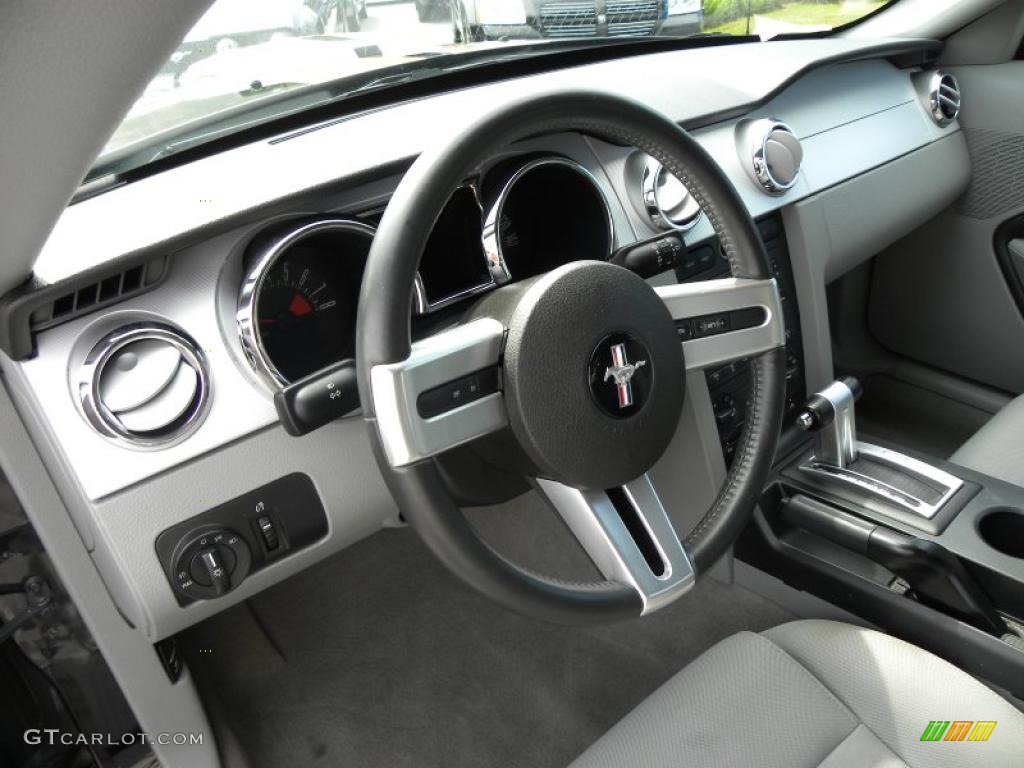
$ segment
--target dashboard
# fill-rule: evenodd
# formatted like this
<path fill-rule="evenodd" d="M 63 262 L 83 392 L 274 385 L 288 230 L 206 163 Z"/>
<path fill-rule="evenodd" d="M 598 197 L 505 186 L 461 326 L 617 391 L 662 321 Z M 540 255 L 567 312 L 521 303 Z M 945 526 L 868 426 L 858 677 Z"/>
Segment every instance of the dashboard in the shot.
<path fill-rule="evenodd" d="M 82 538 L 124 618 L 153 641 L 170 636 L 400 519 L 381 477 L 357 413 L 298 438 L 283 431 L 273 398 L 291 383 L 352 357 L 363 269 L 388 201 L 416 154 L 474 116 L 481 99 L 498 100 L 548 87 L 600 87 L 643 101 L 686 126 L 726 172 L 760 227 L 785 301 L 790 402 L 833 378 L 825 285 L 949 205 L 968 184 L 969 159 L 957 120 L 935 121 L 928 104 L 935 44 L 927 41 L 870 42 L 834 39 L 715 47 L 631 57 L 438 94 L 235 148 L 152 176 L 69 206 L 36 264 L 39 287 L 0 309 L 0 364 L 13 398 L 51 470 Z M 414 338 L 447 327 L 488 290 L 582 258 L 632 265 L 655 285 L 709 279 L 728 271 L 713 229 L 684 185 L 639 151 L 575 133 L 531 139 L 490 159 L 452 194 L 424 247 L 408 313 Z M 660 465 L 683 529 L 719 486 L 744 419 L 745 371 L 741 365 L 703 371 L 687 384 L 687 444 L 674 444 Z M 192 533 L 223 531 L 213 546 L 246 574 L 227 592 L 210 583 L 190 597 L 196 573 L 175 566 L 203 540 Z"/>

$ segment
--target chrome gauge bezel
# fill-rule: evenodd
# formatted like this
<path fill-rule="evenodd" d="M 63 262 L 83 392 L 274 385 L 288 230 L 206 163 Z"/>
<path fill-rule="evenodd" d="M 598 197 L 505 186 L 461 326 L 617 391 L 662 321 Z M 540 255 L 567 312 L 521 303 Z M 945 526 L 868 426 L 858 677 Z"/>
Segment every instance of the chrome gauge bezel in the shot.
<path fill-rule="evenodd" d="M 652 157 L 648 157 L 644 165 L 641 177 L 641 193 L 644 209 L 651 223 L 656 229 L 686 232 L 694 228 L 703 216 L 703 210 L 697 204 L 697 213 L 689 219 L 683 222 L 677 222 L 666 215 L 660 201 L 658 188 L 663 174 L 667 171 L 660 162 Z M 692 192 L 683 184 L 688 196 L 692 199 Z"/>
<path fill-rule="evenodd" d="M 211 399 L 212 385 L 208 363 L 203 351 L 191 337 L 179 328 L 165 323 L 143 321 L 122 326 L 105 336 L 92 347 L 77 372 L 77 379 L 73 384 L 77 391 L 76 403 L 79 411 L 90 425 L 101 435 L 120 444 L 134 449 L 147 450 L 168 448 L 183 441 L 197 430 L 207 415 Z M 117 352 L 130 344 L 146 340 L 157 340 L 173 346 L 197 375 L 197 387 L 193 401 L 175 429 L 163 435 L 140 434 L 126 428 L 118 417 L 104 403 L 100 393 L 100 384 L 105 367 Z"/>
<path fill-rule="evenodd" d="M 431 313 L 442 309 L 471 297 L 481 294 L 501 284 L 490 265 L 490 259 L 487 259 L 490 280 L 464 288 L 450 295 L 431 300 L 427 293 L 420 271 L 416 271 L 414 286 L 413 308 L 414 314 L 421 315 Z M 459 186 L 456 191 L 469 190 L 472 195 L 481 220 L 483 216 L 483 206 L 477 181 L 469 181 Z"/>
<path fill-rule="evenodd" d="M 555 165 L 571 169 L 585 179 L 597 192 L 604 208 L 607 223 L 608 251 L 602 256 L 607 259 L 615 248 L 615 237 L 614 222 L 610 205 L 604 190 L 593 173 L 577 161 L 559 156 L 534 158 L 517 168 L 502 185 L 494 200 L 487 208 L 483 225 L 482 242 L 489 269 L 495 285 L 501 285 L 512 279 L 502 251 L 500 226 L 505 204 L 517 183 L 530 172 L 540 167 Z"/>
<path fill-rule="evenodd" d="M 260 337 L 256 315 L 258 299 L 267 275 L 282 255 L 295 245 L 308 237 L 325 232 L 348 232 L 366 236 L 371 243 L 376 232 L 373 226 L 353 219 L 332 217 L 305 222 L 287 231 L 260 247 L 245 273 L 238 296 L 236 318 L 238 335 L 246 359 L 260 380 L 274 392 L 291 383 L 275 366 L 267 352 Z M 413 302 L 418 306 L 423 299 L 422 285 L 418 280 Z"/>

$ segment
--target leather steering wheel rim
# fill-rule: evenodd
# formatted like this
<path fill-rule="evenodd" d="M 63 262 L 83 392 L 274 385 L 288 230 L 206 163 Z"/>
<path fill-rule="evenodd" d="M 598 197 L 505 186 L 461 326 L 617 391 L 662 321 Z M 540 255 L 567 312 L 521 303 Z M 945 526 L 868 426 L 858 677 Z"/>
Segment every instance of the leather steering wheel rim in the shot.
<path fill-rule="evenodd" d="M 734 277 L 767 280 L 772 278 L 763 242 L 736 189 L 708 153 L 688 134 L 668 118 L 636 102 L 602 93 L 571 91 L 533 96 L 492 110 L 445 145 L 422 153 L 402 179 L 380 222 L 364 272 L 357 323 L 357 367 L 362 408 L 377 459 L 388 486 L 405 517 L 429 547 L 451 571 L 484 594 L 518 612 L 552 622 L 577 625 L 597 624 L 639 616 L 644 607 L 635 590 L 618 582 L 571 583 L 539 576 L 510 562 L 479 538 L 452 499 L 435 462 L 428 458 L 396 468 L 384 453 L 376 412 L 371 370 L 407 359 L 411 349 L 410 323 L 414 282 L 423 247 L 448 198 L 461 183 L 499 150 L 536 135 L 577 132 L 616 144 L 633 146 L 653 157 L 684 183 L 711 222 L 727 257 Z M 682 542 L 697 574 L 705 572 L 726 552 L 747 523 L 770 471 L 782 420 L 785 385 L 785 351 L 780 344 L 751 358 L 752 391 L 747 417 L 728 476 L 712 507 Z"/>

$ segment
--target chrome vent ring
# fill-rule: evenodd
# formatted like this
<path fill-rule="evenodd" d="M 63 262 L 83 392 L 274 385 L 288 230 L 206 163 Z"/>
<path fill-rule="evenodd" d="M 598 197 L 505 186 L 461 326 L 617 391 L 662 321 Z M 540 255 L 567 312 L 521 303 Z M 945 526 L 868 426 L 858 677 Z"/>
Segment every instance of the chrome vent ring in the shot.
<path fill-rule="evenodd" d="M 643 170 L 641 180 L 641 192 L 644 209 L 653 226 L 658 229 L 666 230 L 673 229 L 684 232 L 693 228 L 701 218 L 702 211 L 698 203 L 683 183 L 675 176 L 669 172 L 655 158 L 648 158 Z"/>
<path fill-rule="evenodd" d="M 762 190 L 771 195 L 782 195 L 796 184 L 799 178 L 803 156 L 803 148 L 793 129 L 783 122 L 772 119 L 760 119 L 740 125 L 746 141 L 741 141 L 740 152 L 747 154 L 746 165 L 751 176 Z"/>
<path fill-rule="evenodd" d="M 209 406 L 211 383 L 206 357 L 194 340 L 182 331 L 168 324 L 152 322 L 141 322 L 123 326 L 108 334 L 93 346 L 79 370 L 76 384 L 80 411 L 91 426 L 102 435 L 135 448 L 148 449 L 166 447 L 185 439 L 199 427 Z"/>
<path fill-rule="evenodd" d="M 928 91 L 928 106 L 930 114 L 935 123 L 941 127 L 945 127 L 954 121 L 959 114 L 961 105 L 961 93 L 958 81 L 954 75 L 940 71 L 936 71 L 930 76 Z"/>

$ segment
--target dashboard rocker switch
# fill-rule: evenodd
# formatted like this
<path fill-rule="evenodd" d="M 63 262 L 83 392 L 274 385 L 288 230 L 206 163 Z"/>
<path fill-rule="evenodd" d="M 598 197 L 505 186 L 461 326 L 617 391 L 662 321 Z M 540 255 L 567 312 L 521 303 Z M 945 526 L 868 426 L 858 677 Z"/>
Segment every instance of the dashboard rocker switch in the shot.
<path fill-rule="evenodd" d="M 277 530 L 272 519 L 268 516 L 264 515 L 256 519 L 256 524 L 263 542 L 268 551 L 276 551 L 280 546 L 280 541 Z"/>

